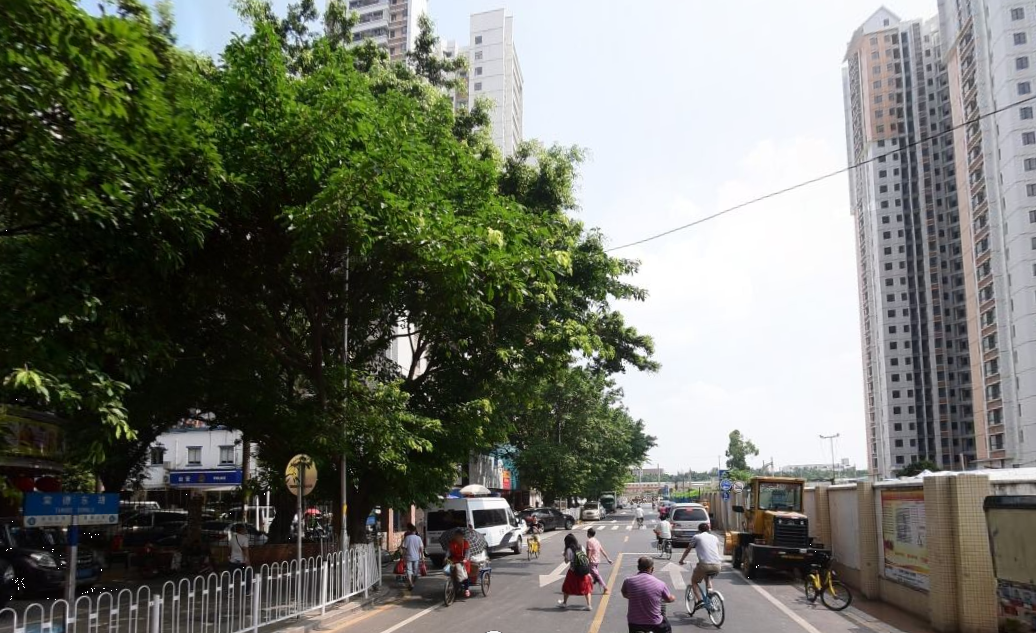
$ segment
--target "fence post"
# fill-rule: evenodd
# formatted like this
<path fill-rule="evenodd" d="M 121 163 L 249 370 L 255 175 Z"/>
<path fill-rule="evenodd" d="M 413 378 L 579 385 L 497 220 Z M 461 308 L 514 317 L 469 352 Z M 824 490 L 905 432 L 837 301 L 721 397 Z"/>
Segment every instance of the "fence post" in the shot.
<path fill-rule="evenodd" d="M 151 605 L 148 632 L 151 633 L 161 633 L 161 605 L 162 599 L 159 595 L 152 600 Z"/>
<path fill-rule="evenodd" d="M 326 611 L 327 598 L 328 594 L 328 582 L 329 562 L 326 558 L 322 561 L 321 570 L 320 602 L 321 604 L 321 616 L 325 615 Z"/>
<path fill-rule="evenodd" d="M 260 598 L 261 582 L 261 567 L 259 573 L 254 573 L 252 582 L 253 586 L 252 597 L 252 630 L 257 633 L 259 630 L 261 620 L 260 613 L 260 608 L 261 602 Z"/>
<path fill-rule="evenodd" d="M 370 562 L 369 557 L 364 557 L 368 560 L 364 560 L 363 569 L 364 570 L 363 577 L 364 597 L 365 601 L 369 596 L 369 590 L 370 582 L 369 584 L 370 572 Z M 378 550 L 372 546 L 368 546 L 368 549 L 377 552 Z"/>

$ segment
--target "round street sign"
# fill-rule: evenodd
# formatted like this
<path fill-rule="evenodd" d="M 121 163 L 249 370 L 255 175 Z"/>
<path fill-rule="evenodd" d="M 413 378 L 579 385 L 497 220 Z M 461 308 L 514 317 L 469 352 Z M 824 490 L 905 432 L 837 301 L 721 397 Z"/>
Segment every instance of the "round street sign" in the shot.
<path fill-rule="evenodd" d="M 725 479 L 721 481 L 720 486 L 722 491 L 725 492 L 729 491 L 732 488 L 733 484 L 730 479 Z"/>
<path fill-rule="evenodd" d="M 291 459 L 285 472 L 286 477 L 285 482 L 287 487 L 292 493 L 297 495 L 299 492 L 299 480 L 301 476 L 301 491 L 303 496 L 309 494 L 313 489 L 317 481 L 317 471 L 312 459 L 308 455 L 302 454 L 298 454 Z"/>
<path fill-rule="evenodd" d="M 744 488 L 744 482 L 738 481 L 734 481 L 732 487 L 733 491 L 736 493 L 741 493 Z"/>

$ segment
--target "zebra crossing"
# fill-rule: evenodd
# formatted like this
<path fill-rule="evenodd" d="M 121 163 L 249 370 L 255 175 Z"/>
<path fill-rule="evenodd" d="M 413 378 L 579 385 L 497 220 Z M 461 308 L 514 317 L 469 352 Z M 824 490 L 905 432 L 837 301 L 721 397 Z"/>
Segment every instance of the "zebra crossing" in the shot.
<path fill-rule="evenodd" d="M 609 531 L 607 530 L 616 531 L 623 529 L 626 531 L 632 531 L 635 527 L 634 523 L 623 525 L 617 524 L 614 520 L 610 523 L 589 523 L 577 525 L 573 527 L 573 531 L 586 531 L 593 528 L 598 532 Z M 645 529 L 649 529 L 656 522 L 653 520 L 649 520 L 645 522 Z"/>

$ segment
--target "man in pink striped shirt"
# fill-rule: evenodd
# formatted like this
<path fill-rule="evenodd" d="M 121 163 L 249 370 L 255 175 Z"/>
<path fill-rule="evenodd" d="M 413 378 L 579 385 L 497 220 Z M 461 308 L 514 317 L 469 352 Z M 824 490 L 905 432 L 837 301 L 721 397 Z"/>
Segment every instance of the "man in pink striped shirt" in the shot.
<path fill-rule="evenodd" d="M 653 560 L 646 556 L 638 559 L 638 574 L 624 580 L 621 590 L 622 595 L 628 600 L 627 620 L 630 632 L 647 631 L 654 633 L 671 633 L 672 629 L 662 612 L 662 602 L 673 603 L 676 599 L 663 581 L 653 576 Z"/>

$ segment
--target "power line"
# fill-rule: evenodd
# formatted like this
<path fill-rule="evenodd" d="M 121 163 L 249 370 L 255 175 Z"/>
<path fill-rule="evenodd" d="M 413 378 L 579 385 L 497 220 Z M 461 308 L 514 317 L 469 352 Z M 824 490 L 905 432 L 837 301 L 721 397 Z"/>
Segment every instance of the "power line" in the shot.
<path fill-rule="evenodd" d="M 957 130 L 988 117 L 998 114 L 1036 99 L 1034 95 L 972 118 L 936 134 L 900 146 L 896 149 L 874 157 L 825 174 L 758 197 L 725 209 L 691 222 L 650 236 L 636 241 L 607 249 L 606 252 L 611 252 L 652 241 L 715 219 L 732 212 L 771 198 L 777 197 L 822 181 L 874 162 L 884 159 L 889 156 L 911 149 L 925 143 L 937 140 L 942 137 L 951 134 Z"/>

